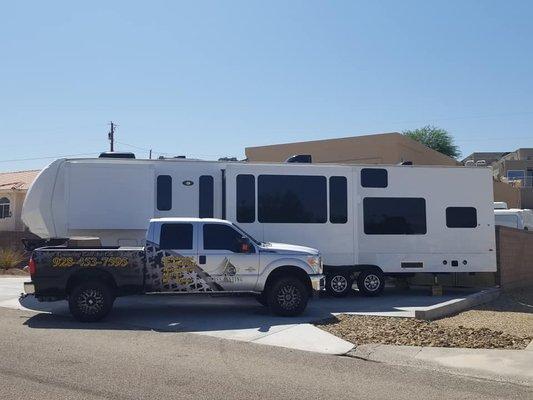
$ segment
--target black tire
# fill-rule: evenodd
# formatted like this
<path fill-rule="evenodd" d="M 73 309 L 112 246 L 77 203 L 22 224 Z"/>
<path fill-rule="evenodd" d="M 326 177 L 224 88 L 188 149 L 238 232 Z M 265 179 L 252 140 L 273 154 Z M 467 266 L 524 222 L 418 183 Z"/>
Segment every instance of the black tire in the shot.
<path fill-rule="evenodd" d="M 272 283 L 267 290 L 267 303 L 272 313 L 281 316 L 295 316 L 299 315 L 305 310 L 309 297 L 308 289 L 302 281 L 296 277 L 284 277 Z"/>
<path fill-rule="evenodd" d="M 353 280 L 350 273 L 344 272 L 337 273 L 331 273 L 326 275 L 326 292 L 330 295 L 334 297 L 346 297 L 350 292 L 352 290 Z"/>
<path fill-rule="evenodd" d="M 93 322 L 100 321 L 108 315 L 112 308 L 114 300 L 113 289 L 103 282 L 95 281 L 90 281 L 78 285 L 73 288 L 68 298 L 70 311 L 74 318 L 82 322 Z"/>
<path fill-rule="evenodd" d="M 259 304 L 261 304 L 263 306 L 268 306 L 267 298 L 265 294 L 266 293 L 262 293 L 262 294 L 255 296 L 255 298 Z"/>
<path fill-rule="evenodd" d="M 367 271 L 363 271 L 358 275 L 357 280 L 357 285 L 360 292 L 365 296 L 371 297 L 380 295 L 383 292 L 385 284 L 385 278 L 384 274 L 380 271 L 374 270 L 369 270 Z"/>

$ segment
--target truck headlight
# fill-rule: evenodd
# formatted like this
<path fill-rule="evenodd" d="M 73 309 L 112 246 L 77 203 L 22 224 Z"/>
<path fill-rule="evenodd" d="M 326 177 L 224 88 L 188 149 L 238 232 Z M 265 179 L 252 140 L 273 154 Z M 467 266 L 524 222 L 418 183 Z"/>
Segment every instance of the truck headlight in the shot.
<path fill-rule="evenodd" d="M 321 273 L 322 265 L 321 257 L 319 256 L 310 256 L 307 258 L 307 262 L 310 267 L 314 269 L 313 270 L 317 271 L 317 273 Z"/>

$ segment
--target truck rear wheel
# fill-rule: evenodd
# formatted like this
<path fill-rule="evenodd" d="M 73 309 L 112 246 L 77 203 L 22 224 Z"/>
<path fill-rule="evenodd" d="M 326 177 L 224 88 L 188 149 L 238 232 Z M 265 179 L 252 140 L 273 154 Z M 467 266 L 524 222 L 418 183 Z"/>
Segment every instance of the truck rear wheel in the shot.
<path fill-rule="evenodd" d="M 70 312 L 78 321 L 85 322 L 94 322 L 99 321 L 108 315 L 112 308 L 114 300 L 113 290 L 105 283 L 97 281 L 91 281 L 77 285 L 73 288 L 68 299 Z"/>
<path fill-rule="evenodd" d="M 302 281 L 296 277 L 286 277 L 278 280 L 273 283 L 268 290 L 266 298 L 269 308 L 274 314 L 282 316 L 295 316 L 299 315 L 305 310 L 309 297 L 308 289 Z"/>
<path fill-rule="evenodd" d="M 373 270 L 367 270 L 360 273 L 357 278 L 357 285 L 359 290 L 363 295 L 368 296 L 375 296 L 379 295 L 383 292 L 385 284 L 385 278 L 382 272 Z"/>
<path fill-rule="evenodd" d="M 336 297 L 344 297 L 348 295 L 352 288 L 353 280 L 350 273 L 344 272 L 337 273 L 331 273 L 326 275 L 326 290 L 329 295 Z"/>

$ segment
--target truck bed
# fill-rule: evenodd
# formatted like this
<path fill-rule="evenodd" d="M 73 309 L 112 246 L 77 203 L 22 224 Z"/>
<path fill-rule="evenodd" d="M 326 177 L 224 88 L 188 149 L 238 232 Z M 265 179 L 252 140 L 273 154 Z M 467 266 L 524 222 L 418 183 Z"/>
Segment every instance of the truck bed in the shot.
<path fill-rule="evenodd" d="M 117 295 L 138 292 L 142 292 L 144 283 L 145 255 L 144 247 L 109 247 L 89 248 L 58 246 L 52 246 L 35 249 L 32 254 L 32 259 L 35 266 L 35 271 L 31 278 L 35 284 L 35 292 L 37 297 L 49 300 L 53 298 L 62 299 L 66 297 L 69 289 L 73 283 L 99 277 L 106 277 L 119 291 Z"/>

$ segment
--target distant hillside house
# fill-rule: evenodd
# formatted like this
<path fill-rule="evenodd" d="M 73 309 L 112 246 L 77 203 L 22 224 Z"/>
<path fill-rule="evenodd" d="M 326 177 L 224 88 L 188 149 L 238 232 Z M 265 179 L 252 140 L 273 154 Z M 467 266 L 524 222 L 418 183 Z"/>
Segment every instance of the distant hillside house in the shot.
<path fill-rule="evenodd" d="M 23 202 L 27 191 L 29 187 L 40 171 L 38 170 L 29 170 L 31 171 L 7 172 L 0 172 L 0 231 L 24 231 L 25 227 L 21 219 L 21 214 Z"/>
<path fill-rule="evenodd" d="M 432 149 L 400 133 L 395 132 L 331 139 L 270 145 L 246 148 L 245 153 L 249 161 L 258 162 L 283 162 L 291 156 L 299 154 L 311 154 L 313 162 L 320 163 L 372 164 L 398 164 L 405 161 L 411 161 L 416 165 L 458 165 L 459 163 L 454 159 Z"/>

